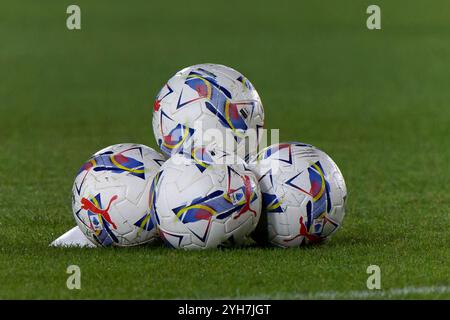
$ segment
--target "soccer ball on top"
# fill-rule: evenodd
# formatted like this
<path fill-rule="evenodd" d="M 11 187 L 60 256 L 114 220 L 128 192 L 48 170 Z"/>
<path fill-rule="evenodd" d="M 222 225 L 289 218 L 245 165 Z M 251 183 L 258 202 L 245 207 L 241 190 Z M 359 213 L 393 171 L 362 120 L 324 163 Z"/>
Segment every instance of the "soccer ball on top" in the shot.
<path fill-rule="evenodd" d="M 260 217 L 261 205 L 261 196 L 256 177 L 244 164 L 228 164 L 218 161 L 217 153 L 208 151 L 203 147 L 197 147 L 188 155 L 176 154 L 164 163 L 154 180 L 151 192 L 151 212 L 153 219 L 158 226 L 159 232 L 166 244 L 174 248 L 193 249 L 204 249 L 235 244 L 239 245 L 244 243 L 256 226 Z"/>
<path fill-rule="evenodd" d="M 164 154 L 169 156 L 180 151 L 184 147 L 195 147 L 204 146 L 211 142 L 220 146 L 228 152 L 236 152 L 241 158 L 246 159 L 257 152 L 257 148 L 261 137 L 260 132 L 264 122 L 264 112 L 260 97 L 250 81 L 234 69 L 219 64 L 198 64 L 181 70 L 168 80 L 157 95 L 154 105 L 153 118 L 153 130 L 158 145 Z M 217 138 L 217 131 L 220 135 L 220 139 Z"/>
<path fill-rule="evenodd" d="M 97 246 L 132 246 L 148 242 L 157 238 L 157 231 L 150 217 L 149 204 L 149 192 L 152 180 L 165 160 L 161 154 L 145 145 L 125 143 L 110 146 L 95 153 L 78 171 L 73 187 L 72 196 L 72 206 L 75 219 L 82 233 Z"/>
<path fill-rule="evenodd" d="M 341 226 L 345 213 L 345 205 L 347 193 L 344 178 L 334 161 L 324 152 L 310 145 L 295 142 L 275 144 L 262 150 L 252 161 L 250 166 L 256 173 L 260 183 L 263 200 L 263 210 L 261 222 L 254 237 L 258 242 L 267 243 L 282 247 L 290 247 L 322 242 L 327 239 Z"/>

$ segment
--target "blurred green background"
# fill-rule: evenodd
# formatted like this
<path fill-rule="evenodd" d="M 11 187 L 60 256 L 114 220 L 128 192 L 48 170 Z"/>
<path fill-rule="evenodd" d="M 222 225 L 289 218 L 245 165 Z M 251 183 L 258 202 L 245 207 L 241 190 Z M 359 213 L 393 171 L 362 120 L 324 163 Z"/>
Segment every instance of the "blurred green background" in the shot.
<path fill-rule="evenodd" d="M 0 298 L 192 298 L 249 297 L 294 298 L 326 291 L 340 292 L 343 298 L 349 290 L 366 290 L 366 267 L 374 263 L 382 268 L 382 289 L 409 287 L 432 287 L 429 293 L 405 293 L 395 298 L 450 298 L 450 34 L 450 1 L 375 1 L 381 7 L 382 29 L 370 31 L 366 26 L 366 9 L 373 1 L 135 1 L 131 2 L 93 1 L 7 1 L 0 3 L 0 259 Z M 219 63 L 233 67 L 250 79 L 260 93 L 265 109 L 267 128 L 280 128 L 281 140 L 295 140 L 313 144 L 330 154 L 342 170 L 349 190 L 348 208 L 344 226 L 326 246 L 289 250 L 255 248 L 199 252 L 184 252 L 155 248 L 88 250 L 47 248 L 51 241 L 74 225 L 70 199 L 73 178 L 80 165 L 94 152 L 108 145 L 123 142 L 136 142 L 156 147 L 151 128 L 152 105 L 159 88 L 180 68 L 203 62 Z M 66 269 L 69 264 L 78 264 L 82 271 L 82 290 L 69 291 L 66 287 Z M 71 31 L 66 28 L 66 9 L 71 3 L 81 6 L 81 30 Z"/>

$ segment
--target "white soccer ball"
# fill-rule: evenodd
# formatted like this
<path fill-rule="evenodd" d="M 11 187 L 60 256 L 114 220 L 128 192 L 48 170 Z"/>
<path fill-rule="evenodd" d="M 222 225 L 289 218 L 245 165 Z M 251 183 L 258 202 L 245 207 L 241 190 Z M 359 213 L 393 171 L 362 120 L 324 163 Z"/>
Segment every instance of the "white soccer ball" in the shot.
<path fill-rule="evenodd" d="M 243 160 L 255 154 L 261 137 L 261 132 L 264 122 L 264 112 L 260 97 L 250 81 L 234 69 L 219 64 L 200 64 L 183 69 L 170 78 L 157 95 L 154 105 L 153 120 L 153 128 L 155 137 L 162 152 L 169 156 L 180 151 L 183 147 L 215 145 L 228 152 L 236 152 Z"/>
<path fill-rule="evenodd" d="M 263 197 L 263 217 L 254 238 L 259 242 L 268 242 L 274 245 L 285 247 L 299 246 L 305 244 L 322 242 L 332 235 L 341 225 L 345 214 L 345 205 L 347 194 L 344 178 L 338 167 L 326 153 L 310 145 L 292 142 L 273 145 L 262 150 L 257 157 L 253 158 L 250 166 L 257 174 L 260 184 Z"/>
<path fill-rule="evenodd" d="M 162 166 L 160 171 L 155 178 L 151 193 L 151 197 L 153 205 L 151 209 L 152 216 L 157 225 L 161 236 L 168 245 L 175 248 L 194 249 L 204 249 L 233 244 L 242 245 L 254 230 L 260 217 L 261 203 L 261 194 L 255 175 L 242 164 L 218 164 L 214 155 L 200 147 L 194 148 L 190 157 L 180 154 L 174 155 Z"/>
<path fill-rule="evenodd" d="M 81 231 L 97 246 L 129 246 L 141 244 L 157 238 L 157 231 L 150 217 L 149 204 L 149 192 L 152 180 L 165 160 L 161 154 L 144 145 L 127 143 L 110 146 L 97 152 L 81 167 L 76 177 L 73 187 L 72 207 L 75 219 Z"/>

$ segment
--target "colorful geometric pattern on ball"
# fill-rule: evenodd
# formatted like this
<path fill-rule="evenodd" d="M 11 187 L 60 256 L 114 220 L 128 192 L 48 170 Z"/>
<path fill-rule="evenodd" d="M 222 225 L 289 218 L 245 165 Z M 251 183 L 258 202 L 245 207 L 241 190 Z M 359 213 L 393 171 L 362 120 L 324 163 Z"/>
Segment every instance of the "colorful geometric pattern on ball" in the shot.
<path fill-rule="evenodd" d="M 176 126 L 165 136 L 161 129 L 161 132 L 163 139 L 159 141 L 159 145 L 162 151 L 167 154 L 171 154 L 173 151 L 177 151 L 183 144 L 187 140 L 193 135 L 195 131 L 194 129 L 182 124 L 176 124 Z M 160 118 L 161 128 L 163 127 L 164 122 L 169 121 L 174 122 L 174 120 L 169 117 L 166 113 L 162 111 Z"/>
<path fill-rule="evenodd" d="M 99 192 L 96 196 L 89 199 L 83 197 L 81 201 L 83 206 L 76 213 L 76 217 L 78 217 L 79 221 L 83 224 L 94 233 L 94 238 L 100 245 L 104 246 L 108 246 L 112 244 L 112 242 L 118 242 L 117 238 L 111 230 L 111 226 L 115 229 L 117 228 L 115 224 L 111 219 L 109 213 L 109 209 L 113 201 L 118 200 L 116 195 L 110 199 L 106 208 L 103 208 L 102 205 L 101 195 Z M 82 210 L 86 210 L 90 224 L 88 225 L 84 223 L 83 219 L 81 219 L 79 215 Z"/>
<path fill-rule="evenodd" d="M 156 203 L 155 205 L 156 197 L 156 186 L 159 182 L 162 174 L 163 174 L 163 170 L 162 170 L 157 173 L 152 182 L 149 194 L 149 212 L 151 220 L 152 225 L 157 225 L 159 224 L 159 220 L 158 216 L 156 212 Z"/>
<path fill-rule="evenodd" d="M 307 168 L 307 170 L 311 187 L 309 191 L 303 189 L 299 186 L 295 184 L 295 180 L 304 172 L 298 174 L 287 181 L 286 184 L 308 195 L 313 199 L 306 204 L 307 213 L 306 224 L 303 220 L 302 215 L 299 220 L 300 226 L 299 234 L 290 239 L 284 240 L 288 242 L 293 240 L 300 236 L 304 236 L 311 243 L 323 241 L 326 237 L 322 237 L 322 232 L 326 224 L 331 224 L 333 231 L 339 226 L 339 224 L 326 215 L 331 212 L 332 206 L 329 193 L 330 191 L 330 186 L 324 175 L 324 171 L 319 161 L 318 161 Z"/>
<path fill-rule="evenodd" d="M 98 172 L 103 171 L 109 171 L 115 173 L 121 173 L 126 172 L 132 175 L 145 180 L 145 174 L 144 165 L 142 161 L 142 147 L 134 147 L 122 151 L 115 154 L 111 151 L 107 151 L 103 153 L 94 156 L 90 159 L 81 167 L 77 173 L 77 177 L 82 173 L 86 176 L 91 169 Z M 140 160 L 125 156 L 124 153 L 133 150 L 138 150 L 141 156 Z M 80 185 L 76 187 L 79 195 L 83 182 L 84 184 L 84 177 Z"/>
<path fill-rule="evenodd" d="M 153 105 L 153 128 L 157 144 L 166 155 L 177 153 L 182 147 L 200 146 L 199 138 L 204 132 L 197 132 L 196 124 L 201 122 L 203 130 L 217 129 L 226 136 L 233 139 L 238 150 L 242 158 L 255 153 L 264 121 L 264 112 L 259 96 L 250 81 L 233 69 L 224 66 L 212 64 L 202 64 L 183 69 L 170 79 L 159 91 Z M 251 143 L 248 151 L 242 141 L 250 134 L 249 128 L 256 131 L 256 141 Z M 225 133 L 228 129 L 231 133 Z"/>
<path fill-rule="evenodd" d="M 252 162 L 252 166 L 258 174 L 262 191 L 264 211 L 267 215 L 269 239 L 274 244 L 282 246 L 291 246 L 303 243 L 313 243 L 322 242 L 339 228 L 343 218 L 346 195 L 345 183 L 341 173 L 331 158 L 319 149 L 307 144 L 292 142 L 273 145 L 261 151 Z"/>
<path fill-rule="evenodd" d="M 210 153 L 203 147 L 192 148 L 191 156 L 190 158 L 194 161 L 198 169 L 202 172 L 205 170 L 214 162 L 212 157 Z"/>
<path fill-rule="evenodd" d="M 160 234 L 168 246 L 187 249 L 216 247 L 228 241 L 240 243 L 245 239 L 256 226 L 260 216 L 261 202 L 260 190 L 255 175 L 243 165 L 218 165 L 205 148 L 196 148 L 192 154 L 176 154 L 166 162 L 154 180 L 154 184 L 151 189 L 151 195 L 152 203 L 151 208 L 152 218 L 159 228 Z"/>
<path fill-rule="evenodd" d="M 248 128 L 244 118 L 248 116 L 247 114 L 240 114 L 238 108 L 239 105 L 252 105 L 252 113 L 254 109 L 254 102 L 242 103 L 231 103 L 232 95 L 228 90 L 218 84 L 215 79 L 217 77 L 213 74 L 209 74 L 212 76 L 205 76 L 200 73 L 191 71 L 184 83 L 190 87 L 198 93 L 198 98 L 181 103 L 182 95 L 182 91 L 178 101 L 177 110 L 187 104 L 200 99 L 206 99 L 205 103 L 207 108 L 212 114 L 216 115 L 224 127 L 234 130 L 238 129 L 247 130 Z"/>
<path fill-rule="evenodd" d="M 118 173 L 127 172 L 135 176 L 140 178 L 145 179 L 145 173 L 143 165 L 143 162 L 133 158 L 124 156 L 124 153 L 136 149 L 134 150 L 139 150 L 142 158 L 142 147 L 135 147 L 124 150 L 119 153 L 115 154 L 111 151 L 106 152 L 99 155 L 95 156 L 83 165 L 80 169 L 78 173 L 79 174 L 84 171 L 86 171 L 94 167 L 94 171 L 110 171 Z"/>
<path fill-rule="evenodd" d="M 187 226 L 187 227 L 200 241 L 205 242 L 211 225 L 212 218 L 222 220 L 236 213 L 235 219 L 239 218 L 244 213 L 250 211 L 256 216 L 257 213 L 251 209 L 250 204 L 258 199 L 257 194 L 250 184 L 248 175 L 239 175 L 232 167 L 228 167 L 228 172 L 227 193 L 221 190 L 217 190 L 205 196 L 194 199 L 189 203 L 172 209 L 173 212 L 178 219 Z M 197 234 L 195 230 L 190 228 L 188 224 L 197 222 L 202 220 L 209 222 L 201 234 Z M 237 189 L 230 188 L 232 184 L 231 179 L 241 178 L 245 185 Z"/>
<path fill-rule="evenodd" d="M 102 149 L 91 157 L 81 168 L 78 172 L 73 186 L 72 199 L 72 207 L 74 216 L 81 231 L 94 243 L 101 246 L 129 246 L 147 242 L 156 238 L 157 232 L 155 225 L 151 219 L 149 208 L 148 190 L 154 177 L 165 160 L 163 156 L 154 150 L 146 146 L 138 144 L 125 143 L 115 145 Z"/>

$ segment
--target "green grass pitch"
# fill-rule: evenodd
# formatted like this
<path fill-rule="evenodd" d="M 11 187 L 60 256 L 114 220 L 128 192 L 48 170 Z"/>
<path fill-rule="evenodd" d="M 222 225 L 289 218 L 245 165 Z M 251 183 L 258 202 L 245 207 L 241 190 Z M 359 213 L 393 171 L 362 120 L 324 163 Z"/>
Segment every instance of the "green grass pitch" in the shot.
<path fill-rule="evenodd" d="M 98 298 L 150 299 L 171 298 L 281 298 L 328 297 L 350 298 L 366 291 L 367 265 L 380 265 L 383 294 L 368 297 L 395 298 L 450 298 L 450 52 L 450 3 L 446 1 L 376 1 L 382 12 L 382 30 L 371 31 L 366 28 L 366 8 L 373 1 L 193 1 L 138 1 L 127 4 L 107 1 L 75 1 L 82 9 L 82 30 L 69 32 L 66 27 L 66 7 L 74 1 L 7 1 L 0 6 L 0 298 L 60 298 L 75 299 Z M 281 140 L 296 140 L 316 145 L 331 155 L 343 171 L 349 192 L 347 213 L 343 227 L 328 244 L 319 247 L 284 250 L 257 248 L 187 252 L 148 247 L 98 250 L 48 248 L 49 243 L 74 225 L 71 209 L 71 188 L 76 171 L 90 154 L 105 146 L 122 142 L 136 142 L 155 147 L 151 126 L 152 104 L 157 91 L 172 74 L 183 67 L 201 62 L 213 62 L 232 66 L 246 75 L 258 89 L 265 107 L 267 128 L 280 128 Z M 71 263 L 81 267 L 81 290 L 68 290 L 66 269 Z M 389 291 L 397 288 L 409 288 L 390 296 Z"/>

